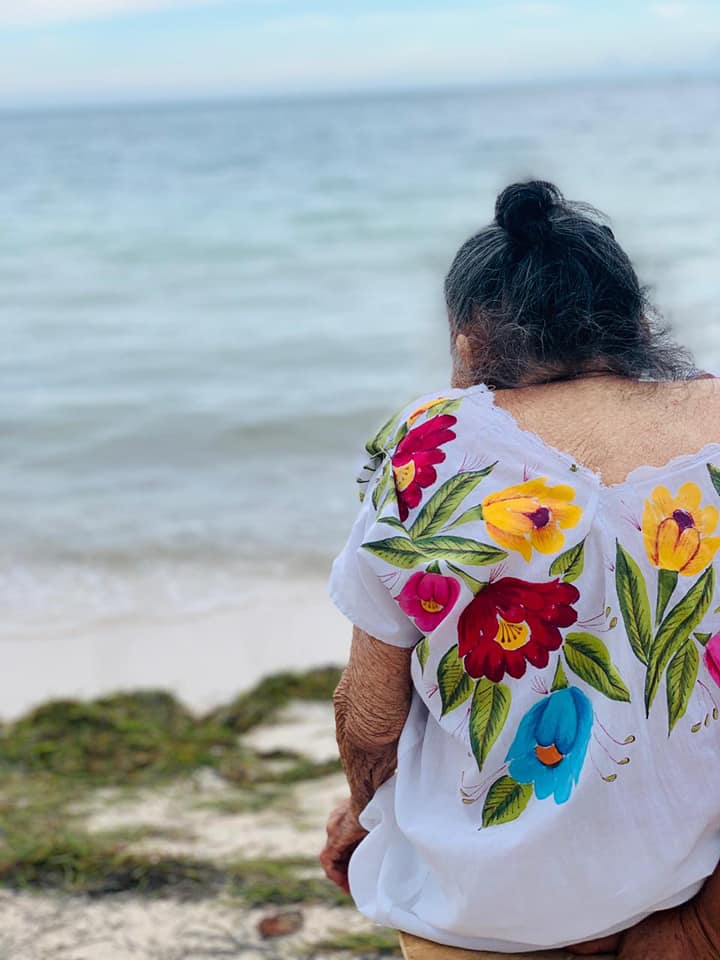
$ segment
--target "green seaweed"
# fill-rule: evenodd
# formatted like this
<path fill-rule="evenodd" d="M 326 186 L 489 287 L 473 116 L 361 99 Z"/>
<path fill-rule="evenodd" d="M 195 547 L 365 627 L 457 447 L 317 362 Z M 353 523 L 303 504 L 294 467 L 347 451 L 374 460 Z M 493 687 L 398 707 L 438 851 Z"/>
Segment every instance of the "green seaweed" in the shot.
<path fill-rule="evenodd" d="M 141 840 L 178 838 L 178 830 L 133 826 L 101 833 L 86 830 L 83 822 L 88 800 L 113 803 L 119 791 L 157 783 L 170 783 L 206 766 L 227 781 L 227 790 L 216 796 L 200 796 L 197 804 L 231 812 L 265 809 L 270 803 L 292 807 L 292 784 L 332 774 L 341 769 L 338 759 L 317 762 L 291 749 L 260 754 L 244 746 L 239 734 L 294 699 L 328 699 L 332 694 L 341 670 L 328 667 L 302 674 L 285 674 L 268 678 L 226 707 L 199 718 L 164 690 L 121 693 L 89 701 L 59 700 L 42 705 L 0 730 L 0 887 L 38 889 L 99 896 L 123 891 L 177 897 L 215 896 L 222 891 L 252 905 L 312 902 L 347 904 L 350 900 L 322 876 L 316 860 L 259 859 L 220 864 L 184 856 L 169 856 L 132 849 Z"/>
<path fill-rule="evenodd" d="M 287 905 L 299 903 L 322 903 L 339 906 L 352 904 L 350 898 L 323 876 L 316 860 L 305 858 L 284 858 L 280 859 L 258 858 L 238 862 L 228 868 L 229 892 L 237 896 L 250 906 L 277 905 Z"/>
<path fill-rule="evenodd" d="M 6 728 L 0 736 L 0 767 L 7 765 L 33 772 L 46 771 L 67 777 L 81 777 L 89 781 L 117 783 L 181 774 L 202 766 L 216 766 L 225 754 L 238 751 L 238 744 L 230 731 L 208 721 L 198 720 L 168 693 L 161 691 L 143 691 L 135 693 L 123 693 L 91 701 L 57 700 L 38 707 Z"/>
<path fill-rule="evenodd" d="M 242 694 L 229 704 L 218 708 L 210 713 L 209 719 L 237 733 L 244 733 L 256 726 L 273 718 L 279 710 L 293 700 L 330 701 L 343 671 L 338 666 L 325 666 L 298 673 L 287 672 L 272 675 L 262 680 L 252 689 Z"/>
<path fill-rule="evenodd" d="M 165 690 L 120 693 L 89 701 L 55 700 L 41 706 L 0 730 L 0 773 L 6 768 L 49 772 L 66 777 L 82 778 L 91 783 L 119 784 L 172 778 L 202 767 L 212 767 L 232 783 L 275 780 L 286 783 L 322 775 L 337 768 L 336 760 L 324 765 L 314 764 L 298 753 L 288 755 L 296 762 L 275 777 L 257 754 L 243 746 L 237 736 L 271 717 L 291 700 L 329 700 L 339 678 L 340 667 L 323 667 L 296 674 L 287 673 L 270 676 L 229 704 L 198 718 Z"/>

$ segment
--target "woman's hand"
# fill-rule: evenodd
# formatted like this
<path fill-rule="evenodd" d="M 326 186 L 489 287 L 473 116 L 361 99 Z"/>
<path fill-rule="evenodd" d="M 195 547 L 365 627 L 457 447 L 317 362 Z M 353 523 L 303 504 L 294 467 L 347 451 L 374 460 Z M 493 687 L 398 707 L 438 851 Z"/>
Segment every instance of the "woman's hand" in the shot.
<path fill-rule="evenodd" d="M 362 839 L 367 835 L 367 831 L 359 824 L 356 814 L 352 811 L 351 800 L 348 799 L 337 806 L 330 814 L 327 824 L 327 841 L 319 859 L 328 878 L 345 892 L 349 894 L 348 875 L 348 866 L 351 855 Z"/>
<path fill-rule="evenodd" d="M 693 900 L 676 908 L 655 913 L 621 935 L 620 947 L 617 956 L 618 960 L 717 960 L 720 956 L 720 942 L 713 929 L 705 921 L 697 902 Z"/>

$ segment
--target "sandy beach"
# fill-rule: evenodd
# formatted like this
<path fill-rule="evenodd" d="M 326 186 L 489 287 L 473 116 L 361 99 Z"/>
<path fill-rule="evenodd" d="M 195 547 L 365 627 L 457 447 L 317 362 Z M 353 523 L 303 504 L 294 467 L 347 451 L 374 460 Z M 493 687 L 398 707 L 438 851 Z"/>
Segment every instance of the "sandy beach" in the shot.
<path fill-rule="evenodd" d="M 0 675 L 0 695 L 5 731 L 0 730 L 0 765 L 11 763 L 0 793 L 0 958 L 6 960 L 126 960 L 129 956 L 153 960 L 222 957 L 253 957 L 348 956 L 348 950 L 335 951 L 339 936 L 350 936 L 351 954 L 375 957 L 376 931 L 329 882 L 305 900 L 302 876 L 318 884 L 323 876 L 317 862 L 328 812 L 348 791 L 339 768 L 328 687 L 322 700 L 291 701 L 279 710 L 261 705 L 262 723 L 252 721 L 230 748 L 229 772 L 200 760 L 186 771 L 125 786 L 122 774 L 95 779 L 83 770 L 45 774 L 26 759 L 18 769 L 12 758 L 13 720 L 47 714 L 52 699 L 87 701 L 111 694 L 164 690 L 195 718 L 236 699 L 269 675 L 345 662 L 351 627 L 327 600 L 324 578 L 285 580 L 280 604 L 276 585 L 244 580 L 235 607 L 203 613 L 98 621 L 80 628 L 52 624 L 44 636 L 29 632 L 3 636 L 0 646 L 13 669 Z M 170 880 L 158 896 L 144 894 L 141 887 L 93 895 L 41 879 L 53 862 L 73 864 L 77 840 L 64 840 L 66 830 L 79 831 L 83 849 L 110 842 L 115 856 L 139 859 L 138 876 L 158 870 L 214 872 L 236 878 L 230 884 L 213 880 L 189 895 Z M 36 865 L 20 882 L 12 878 L 36 829 L 56 851 L 37 850 L 31 855 Z M 248 898 L 233 892 L 247 872 L 260 876 L 261 891 Z M 270 939 L 260 932 L 267 921 L 293 931 Z M 97 723 L 110 722 L 111 707 L 100 707 Z M 20 719 L 22 730 L 35 722 Z M 79 755 L 80 767 L 92 766 Z"/>
<path fill-rule="evenodd" d="M 0 957 L 6 960 L 201 960 L 212 958 L 379 957 L 397 951 L 395 935 L 363 919 L 349 900 L 324 879 L 317 861 L 328 811 L 348 793 L 343 774 L 338 768 L 331 704 L 327 701 L 293 700 L 238 737 L 239 757 L 247 772 L 200 766 L 186 774 L 149 782 L 96 784 L 65 775 L 45 783 L 32 773 L 20 773 L 19 789 L 13 773 L 0 790 Z M 93 846 L 109 844 L 117 863 L 134 862 L 133 873 L 99 863 L 92 867 Z M 28 829 L 54 833 L 28 856 Z M 18 816 L 24 836 L 13 841 Z M 62 804 L 50 795 L 70 791 Z M 81 831 L 70 841 L 66 830 Z"/>
<path fill-rule="evenodd" d="M 205 613 L 141 616 L 112 620 L 98 620 L 81 626 L 49 625 L 45 631 L 4 630 L 0 632 L 0 652 L 13 669 L 0 672 L 0 717 L 11 720 L 32 706 L 59 697 L 87 698 L 123 689 L 169 689 L 192 709 L 205 710 L 253 686 L 263 676 L 283 670 L 296 670 L 328 663 L 343 664 L 349 649 L 350 625 L 334 608 L 326 595 L 326 580 L 317 576 L 282 580 L 282 595 L 278 599 L 278 583 L 244 578 L 237 591 L 237 605 Z"/>

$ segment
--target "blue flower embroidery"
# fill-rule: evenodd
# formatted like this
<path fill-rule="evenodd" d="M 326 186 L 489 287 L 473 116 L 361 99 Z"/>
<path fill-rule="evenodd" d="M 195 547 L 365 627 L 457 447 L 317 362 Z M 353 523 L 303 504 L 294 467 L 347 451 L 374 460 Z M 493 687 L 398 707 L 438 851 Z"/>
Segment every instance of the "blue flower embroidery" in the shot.
<path fill-rule="evenodd" d="M 589 699 L 577 687 L 571 686 L 553 692 L 530 709 L 523 718 L 505 759 L 509 762 L 509 775 L 521 783 L 533 783 L 536 798 L 545 799 L 552 794 L 557 804 L 565 803 L 570 797 L 573 787 L 577 783 L 585 758 L 593 723 L 593 712 Z"/>

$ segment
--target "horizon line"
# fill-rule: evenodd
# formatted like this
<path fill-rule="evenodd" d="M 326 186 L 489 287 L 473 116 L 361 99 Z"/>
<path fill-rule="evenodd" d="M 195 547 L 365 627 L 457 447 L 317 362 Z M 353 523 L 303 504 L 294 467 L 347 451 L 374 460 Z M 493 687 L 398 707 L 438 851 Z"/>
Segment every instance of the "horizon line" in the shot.
<path fill-rule="evenodd" d="M 676 67 L 669 70 L 660 66 L 657 70 L 638 72 L 568 74 L 554 77 L 542 77 L 511 80 L 505 78 L 494 81 L 437 81 L 429 84 L 415 83 L 321 89 L 213 92 L 121 93 L 96 98 L 73 95 L 63 96 L 54 99 L 43 96 L 24 98 L 20 97 L 0 99 L 0 114 L 32 112 L 71 112 L 77 110 L 177 107 L 265 103 L 274 104 L 371 99 L 458 94 L 515 92 L 530 89 L 544 89 L 570 86 L 623 85 L 639 85 L 666 82 L 684 83 L 720 80 L 720 68 L 706 68 Z"/>

